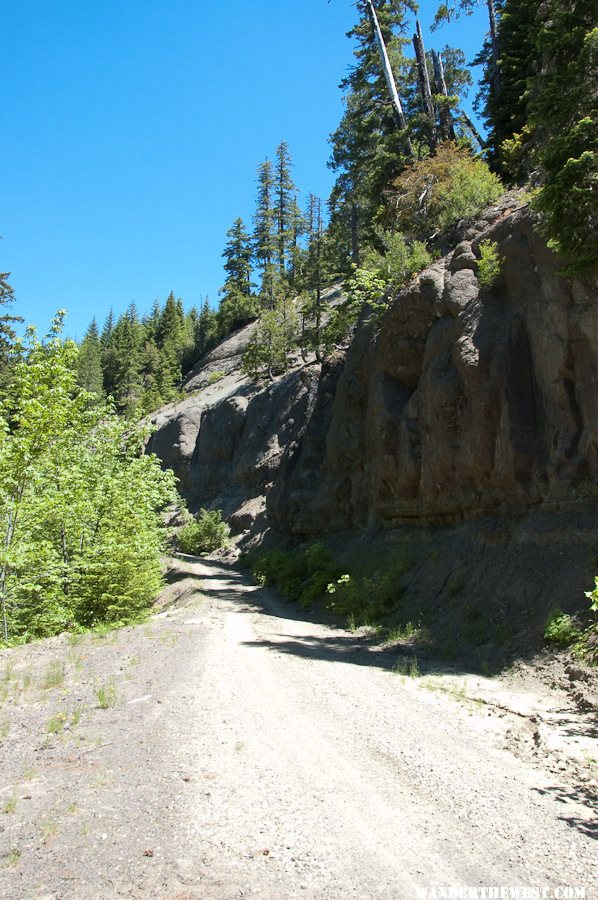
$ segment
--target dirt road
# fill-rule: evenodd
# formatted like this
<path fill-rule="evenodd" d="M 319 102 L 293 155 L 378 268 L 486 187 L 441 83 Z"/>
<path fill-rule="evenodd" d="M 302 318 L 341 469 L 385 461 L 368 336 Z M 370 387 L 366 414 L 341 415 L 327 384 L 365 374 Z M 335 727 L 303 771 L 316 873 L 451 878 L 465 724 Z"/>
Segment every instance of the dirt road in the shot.
<path fill-rule="evenodd" d="M 45 900 L 101 898 L 349 898 L 409 900 L 430 886 L 583 886 L 587 897 L 597 897 L 595 796 L 591 750 L 596 721 L 575 711 L 564 696 L 549 691 L 529 693 L 516 685 L 434 670 L 414 678 L 396 673 L 397 655 L 374 647 L 366 638 L 305 620 L 221 563 L 187 563 L 175 589 L 178 604 L 146 625 L 81 640 L 64 637 L 0 653 L 2 782 L 0 786 L 0 897 Z"/>

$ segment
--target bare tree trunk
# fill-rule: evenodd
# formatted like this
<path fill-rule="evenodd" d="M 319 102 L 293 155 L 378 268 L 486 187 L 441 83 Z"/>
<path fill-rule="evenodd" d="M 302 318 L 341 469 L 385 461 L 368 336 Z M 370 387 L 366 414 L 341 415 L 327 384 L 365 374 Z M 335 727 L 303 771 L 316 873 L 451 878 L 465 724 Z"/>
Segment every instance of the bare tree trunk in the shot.
<path fill-rule="evenodd" d="M 366 0 L 366 7 L 373 26 L 382 66 L 393 109 L 394 118 L 396 123 L 401 130 L 406 132 L 408 125 L 403 109 L 390 63 L 382 34 L 376 13 L 372 0 Z M 414 153 L 412 145 L 408 135 L 405 140 L 406 145 L 409 155 L 413 157 Z"/>
<path fill-rule="evenodd" d="M 465 112 L 461 112 L 460 117 L 468 128 L 470 129 L 473 135 L 478 142 L 482 150 L 486 148 L 487 142 L 482 138 L 474 124 L 470 118 Z"/>
<path fill-rule="evenodd" d="M 420 19 L 416 19 L 416 32 L 413 36 L 413 43 L 416 57 L 418 78 L 419 87 L 422 99 L 424 110 L 430 122 L 430 149 L 434 150 L 437 144 L 437 135 L 435 111 L 431 90 L 423 37 L 419 20 Z"/>
<path fill-rule="evenodd" d="M 455 134 L 452 114 L 448 105 L 439 102 L 439 114 L 440 128 L 442 140 L 446 141 L 455 140 Z M 437 94 L 442 96 L 448 98 L 448 91 L 445 78 L 442 56 L 432 49 L 432 57 L 435 80 L 435 89 Z"/>
<path fill-rule="evenodd" d="M 352 254 L 352 261 L 356 266 L 360 266 L 359 242 L 358 239 L 358 211 L 356 203 L 351 203 L 351 232 Z"/>

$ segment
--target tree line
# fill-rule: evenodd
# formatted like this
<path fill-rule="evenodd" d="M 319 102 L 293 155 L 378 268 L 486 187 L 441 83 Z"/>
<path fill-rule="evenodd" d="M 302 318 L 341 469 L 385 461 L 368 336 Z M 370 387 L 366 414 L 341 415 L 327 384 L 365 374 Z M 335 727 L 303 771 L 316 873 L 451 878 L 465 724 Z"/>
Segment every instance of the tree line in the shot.
<path fill-rule="evenodd" d="M 341 84 L 345 111 L 331 138 L 330 166 L 337 176 L 328 202 L 309 193 L 303 205 L 293 177 L 290 149 L 284 141 L 258 166 L 256 208 L 249 225 L 238 217 L 229 228 L 223 253 L 225 277 L 216 311 L 206 302 L 187 313 L 173 295 L 142 318 L 133 306 L 115 322 L 110 315 L 101 333 L 93 321 L 81 347 L 80 376 L 83 386 L 113 397 L 118 409 L 128 414 L 145 412 L 177 397 L 180 381 L 194 362 L 226 335 L 254 319 L 259 320 L 244 358 L 244 370 L 254 377 L 284 372 L 293 353 L 321 357 L 341 339 L 365 302 L 382 304 L 420 267 L 426 264 L 458 221 L 475 215 L 507 186 L 528 184 L 546 236 L 569 271 L 583 275 L 595 269 L 598 259 L 595 240 L 597 156 L 596 99 L 598 41 L 593 6 L 588 0 L 450 0 L 439 5 L 431 34 L 424 36 L 412 0 L 358 0 L 358 20 L 347 36 L 354 42 L 354 62 Z M 437 42 L 444 22 L 468 15 L 480 4 L 488 13 L 488 30 L 474 64 L 482 66 L 481 86 L 475 105 L 486 126 L 487 138 L 482 137 L 464 110 L 463 101 L 473 81 L 461 50 Z M 350 297 L 344 308 L 332 311 L 321 301 L 325 286 L 343 279 Z"/>

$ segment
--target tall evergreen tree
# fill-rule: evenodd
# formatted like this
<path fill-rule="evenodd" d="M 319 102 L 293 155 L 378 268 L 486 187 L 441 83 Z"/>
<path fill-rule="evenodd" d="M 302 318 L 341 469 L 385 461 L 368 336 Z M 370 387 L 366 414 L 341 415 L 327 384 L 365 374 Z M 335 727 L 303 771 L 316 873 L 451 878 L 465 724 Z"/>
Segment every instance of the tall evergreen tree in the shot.
<path fill-rule="evenodd" d="M 242 219 L 238 217 L 226 234 L 228 240 L 222 255 L 225 259 L 224 268 L 227 274 L 226 280 L 221 290 L 221 299 L 219 305 L 218 316 L 220 332 L 223 336 L 254 318 L 257 313 L 257 303 L 252 293 L 251 270 L 251 259 L 252 255 L 251 240 L 246 230 Z"/>
<path fill-rule="evenodd" d="M 598 33 L 595 3 L 590 0 L 546 0 L 539 9 L 540 21 L 537 42 L 540 64 L 537 74 L 531 79 L 529 109 L 532 142 L 535 148 L 534 158 L 539 168 L 542 185 L 536 204 L 545 216 L 544 228 L 551 244 L 566 260 L 570 271 L 595 274 L 598 268 L 598 244 L 595 239 L 598 223 Z"/>
<path fill-rule="evenodd" d="M 276 254 L 279 279 L 286 279 L 291 263 L 291 254 L 293 243 L 297 236 L 298 214 L 296 199 L 296 188 L 291 176 L 291 167 L 292 163 L 288 144 L 284 141 L 276 148 L 274 174 L 275 181 L 274 196 L 274 209 L 276 233 Z"/>
<path fill-rule="evenodd" d="M 276 221 L 274 203 L 275 183 L 272 163 L 267 158 L 258 168 L 258 193 L 254 223 L 253 241 L 255 258 L 257 266 L 261 273 L 261 287 L 260 294 L 262 305 L 266 308 L 273 308 L 275 301 L 274 290 L 275 268 L 275 261 L 277 252 Z"/>
<path fill-rule="evenodd" d="M 310 192 L 305 217 L 308 243 L 303 267 L 302 280 L 304 291 L 304 298 L 301 309 L 301 331 L 300 342 L 302 350 L 314 350 L 318 359 L 321 357 L 322 345 L 323 310 L 322 297 L 323 265 L 323 227 L 321 199 Z"/>
<path fill-rule="evenodd" d="M 85 390 L 99 396 L 104 396 L 100 336 L 96 320 L 94 317 L 80 345 L 77 363 L 77 376 L 79 385 Z"/>
<path fill-rule="evenodd" d="M 18 348 L 16 342 L 17 336 L 14 326 L 23 322 L 22 317 L 2 312 L 0 316 L 0 398 L 6 390 L 11 380 L 11 374 L 18 355 Z M 14 290 L 8 282 L 9 273 L 0 273 L 0 308 L 11 305 L 14 301 Z"/>
<path fill-rule="evenodd" d="M 411 154 L 406 132 L 399 126 L 382 65 L 368 2 L 357 2 L 360 20 L 347 36 L 356 40 L 355 64 L 340 86 L 345 96 L 345 111 L 339 126 L 331 137 L 332 153 L 329 165 L 338 174 L 330 199 L 333 233 L 339 218 L 343 223 L 339 232 L 350 236 L 350 243 L 339 248 L 341 255 L 359 263 L 360 229 L 369 232 L 373 215 L 383 188 L 400 171 Z M 407 11 L 414 8 L 411 2 L 396 3 L 391 0 L 378 0 L 374 3 L 377 19 L 399 94 L 403 94 L 409 67 L 403 51 L 408 39 L 401 34 L 405 27 Z"/>
<path fill-rule="evenodd" d="M 204 297 L 200 312 L 195 324 L 194 345 L 194 355 L 197 360 L 201 359 L 216 343 L 218 334 L 218 323 L 216 313 L 211 309 L 208 298 Z"/>

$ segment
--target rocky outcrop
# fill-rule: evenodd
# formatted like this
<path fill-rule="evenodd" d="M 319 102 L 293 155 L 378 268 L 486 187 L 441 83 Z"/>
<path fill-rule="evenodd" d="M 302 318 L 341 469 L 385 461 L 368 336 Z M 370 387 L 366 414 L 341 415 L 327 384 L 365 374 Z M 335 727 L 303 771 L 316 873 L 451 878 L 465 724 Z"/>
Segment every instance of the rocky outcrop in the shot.
<path fill-rule="evenodd" d="M 598 303 L 590 285 L 572 284 L 559 275 L 557 262 L 536 233 L 527 209 L 496 208 L 467 232 L 466 238 L 449 255 L 430 266 L 397 298 L 380 323 L 362 322 L 341 366 L 337 360 L 325 365 L 314 409 L 313 426 L 306 429 L 305 450 L 290 449 L 281 462 L 279 484 L 269 498 L 269 516 L 281 531 L 299 534 L 356 529 L 369 525 L 429 524 L 454 522 L 482 514 L 518 512 L 572 498 L 592 484 L 598 475 Z M 480 241 L 496 241 L 504 262 L 497 283 L 483 289 L 477 280 Z M 322 446 L 319 462 L 313 447 Z"/>
<path fill-rule="evenodd" d="M 246 328 L 232 337 L 198 365 L 186 383 L 190 397 L 157 413 L 151 447 L 178 475 L 192 506 L 218 506 L 245 535 L 268 528 L 299 537 L 359 530 L 367 526 L 398 527 L 410 523 L 422 526 L 456 523 L 482 515 L 519 513 L 572 501 L 598 484 L 598 308 L 595 285 L 572 283 L 559 274 L 557 261 L 537 234 L 528 210 L 511 197 L 489 210 L 463 234 L 463 240 L 447 255 L 427 268 L 397 298 L 380 321 L 362 319 L 346 352 L 338 352 L 321 365 L 297 360 L 288 374 L 266 385 L 255 385 L 239 374 L 241 353 L 250 333 Z M 480 241 L 495 241 L 504 261 L 499 279 L 489 287 L 479 285 Z M 213 371 L 225 373 L 216 384 L 208 384 Z"/>

